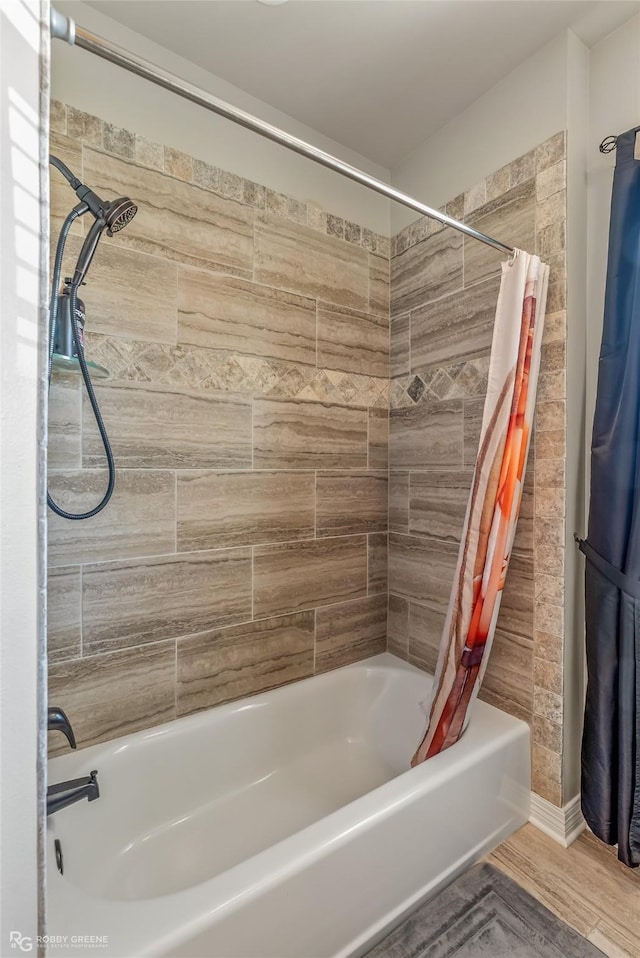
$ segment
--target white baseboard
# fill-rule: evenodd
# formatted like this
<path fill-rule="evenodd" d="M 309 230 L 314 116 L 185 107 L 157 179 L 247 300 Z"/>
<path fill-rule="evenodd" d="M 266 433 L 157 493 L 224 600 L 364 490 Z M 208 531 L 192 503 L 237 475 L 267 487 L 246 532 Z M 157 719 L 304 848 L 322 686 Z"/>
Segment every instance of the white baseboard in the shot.
<path fill-rule="evenodd" d="M 586 824 L 581 812 L 580 801 L 580 794 L 576 796 L 562 808 L 557 807 L 534 792 L 531 795 L 530 823 L 565 847 L 571 845 L 585 828 Z"/>

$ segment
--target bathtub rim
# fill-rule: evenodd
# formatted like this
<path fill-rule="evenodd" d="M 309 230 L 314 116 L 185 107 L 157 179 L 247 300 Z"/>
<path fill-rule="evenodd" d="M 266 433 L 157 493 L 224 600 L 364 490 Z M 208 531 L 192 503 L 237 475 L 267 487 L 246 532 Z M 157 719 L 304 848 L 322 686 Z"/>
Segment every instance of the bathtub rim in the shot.
<path fill-rule="evenodd" d="M 455 779 L 465 769 L 529 733 L 527 724 L 484 702 L 476 702 L 469 726 L 458 744 L 414 769 L 410 768 L 343 806 L 220 873 L 197 884 L 165 895 L 143 899 L 107 899 L 90 894 L 66 879 L 61 884 L 52 853 L 47 855 L 47 904 L 54 898 L 60 910 L 50 922 L 49 934 L 65 934 L 58 925 L 74 927 L 74 934 L 99 934 L 104 912 L 108 910 L 114 934 L 119 938 L 127 930 L 134 933 L 136 926 L 146 929 L 141 941 L 136 936 L 130 944 L 138 958 L 162 954 L 161 949 L 174 948 L 215 921 L 215 914 L 230 915 L 257 899 L 266 887 L 285 881 L 305 867 L 347 843 L 352 835 L 367 831 L 419 798 Z M 331 671 L 250 696 L 80 750 L 72 759 L 85 754 L 88 764 L 96 765 L 100 754 L 115 754 L 133 742 L 199 725 L 230 714 L 254 701 L 300 688 L 306 683 L 330 683 L 337 671 L 377 669 L 405 671 L 429 681 L 429 674 L 387 652 Z M 53 757 L 50 761 L 54 769 L 67 755 Z M 163 913 L 173 908 L 180 917 L 177 921 Z M 55 831 L 55 819 L 53 831 L 47 828 L 47 851 Z M 106 958 L 114 952 L 109 949 L 100 951 Z M 530 782 L 523 791 L 530 795 Z M 51 956 L 62 952 L 50 949 Z M 419 891 L 416 902 L 425 894 Z"/>

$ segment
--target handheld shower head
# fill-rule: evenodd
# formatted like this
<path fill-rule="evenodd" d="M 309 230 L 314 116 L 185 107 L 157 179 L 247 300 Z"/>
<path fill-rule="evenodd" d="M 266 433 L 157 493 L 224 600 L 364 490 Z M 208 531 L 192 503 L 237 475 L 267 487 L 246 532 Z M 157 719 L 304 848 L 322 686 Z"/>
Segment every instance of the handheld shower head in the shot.
<path fill-rule="evenodd" d="M 102 220 L 109 236 L 123 228 L 132 220 L 138 209 L 137 205 L 128 197 L 121 197 L 112 201 L 104 201 L 93 191 L 79 180 L 63 162 L 54 156 L 50 154 L 50 163 L 58 169 L 69 183 L 80 200 L 85 203 L 98 222 Z"/>
<path fill-rule="evenodd" d="M 74 190 L 84 205 L 84 213 L 88 210 L 96 217 L 87 235 L 80 252 L 72 281 L 73 285 L 79 287 L 84 279 L 104 229 L 110 236 L 124 228 L 136 215 L 138 207 L 129 197 L 123 197 L 110 201 L 105 201 L 79 180 L 63 162 L 51 154 L 50 161 L 62 174 Z"/>
<path fill-rule="evenodd" d="M 127 197 L 122 197 L 103 205 L 103 214 L 106 225 L 108 235 L 110 236 L 127 226 L 137 213 L 138 207 L 132 200 Z"/>

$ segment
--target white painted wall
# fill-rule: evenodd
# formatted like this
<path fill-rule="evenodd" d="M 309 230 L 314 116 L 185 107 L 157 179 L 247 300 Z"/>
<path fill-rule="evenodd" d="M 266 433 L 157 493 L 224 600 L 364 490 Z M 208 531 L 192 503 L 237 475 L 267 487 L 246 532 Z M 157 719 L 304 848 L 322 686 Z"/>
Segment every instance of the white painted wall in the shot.
<path fill-rule="evenodd" d="M 382 197 L 292 152 L 149 83 L 80 49 L 74 49 L 56 39 L 52 48 L 52 96 L 115 124 L 187 153 L 304 201 L 318 203 L 323 209 L 389 236 L 389 201 Z M 55 4 L 60 12 L 72 17 L 82 26 L 171 71 L 241 108 L 298 136 L 387 182 L 391 172 L 281 112 L 76 0 L 61 0 Z"/>
<path fill-rule="evenodd" d="M 43 714 L 41 688 L 44 682 L 41 623 L 44 541 L 38 537 L 43 515 L 39 425 L 41 421 L 39 402 L 44 400 L 39 374 L 42 350 L 40 331 L 40 192 L 41 188 L 40 139 L 40 48 L 48 49 L 48 38 L 41 33 L 39 0 L 7 0 L 0 5 L 0 325 L 0 956 L 11 955 L 10 931 L 18 932 L 34 941 L 38 932 L 39 874 L 39 826 L 43 821 L 41 761 L 46 733 L 37 731 L 39 714 Z"/>
<path fill-rule="evenodd" d="M 432 206 L 439 207 L 513 159 L 523 154 L 566 126 L 567 92 L 567 34 L 563 33 L 518 67 L 411 153 L 392 172 L 392 184 Z M 392 235 L 417 218 L 411 211 L 394 204 L 391 214 L 391 231 Z"/>
<path fill-rule="evenodd" d="M 566 486 L 564 647 L 563 776 L 563 791 L 565 804 L 580 792 L 580 756 L 585 683 L 584 604 L 584 562 L 574 542 L 574 533 L 582 533 L 583 526 L 585 486 L 585 453 L 584 430 L 586 376 L 586 272 L 588 227 L 587 204 L 587 157 L 594 147 L 589 138 L 589 85 L 590 51 L 570 30 L 567 35 L 566 75 L 567 79 L 567 310 L 566 411 L 567 423 L 565 477 Z"/>

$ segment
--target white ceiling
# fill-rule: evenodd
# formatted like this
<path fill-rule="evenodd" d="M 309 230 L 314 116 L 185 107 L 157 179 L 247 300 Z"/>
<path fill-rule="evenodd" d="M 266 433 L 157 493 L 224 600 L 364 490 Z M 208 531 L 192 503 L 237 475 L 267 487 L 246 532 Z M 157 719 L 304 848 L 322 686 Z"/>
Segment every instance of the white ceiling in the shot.
<path fill-rule="evenodd" d="M 590 45 L 639 10 L 636 0 L 391 0 L 295 0 L 275 6 L 247 0 L 87 0 L 92 7 L 383 166 L 393 169 L 408 153 L 566 27 L 570 26 Z"/>

